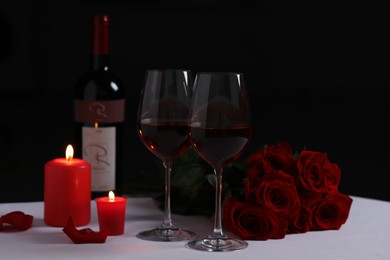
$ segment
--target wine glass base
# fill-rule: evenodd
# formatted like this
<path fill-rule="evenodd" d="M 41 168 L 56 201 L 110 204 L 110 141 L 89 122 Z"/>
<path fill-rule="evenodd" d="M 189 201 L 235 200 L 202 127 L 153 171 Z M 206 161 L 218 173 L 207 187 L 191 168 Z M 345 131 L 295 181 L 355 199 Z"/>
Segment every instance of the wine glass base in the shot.
<path fill-rule="evenodd" d="M 196 238 L 196 234 L 194 232 L 177 228 L 155 228 L 155 229 L 143 231 L 137 234 L 136 237 L 140 239 L 152 241 L 160 241 L 171 242 L 176 241 L 191 240 Z"/>
<path fill-rule="evenodd" d="M 215 238 L 207 237 L 209 238 L 204 238 L 202 239 L 189 241 L 186 245 L 187 248 L 203 251 L 216 252 L 225 252 L 244 249 L 247 248 L 248 244 L 246 241 L 240 239 L 228 238 Z"/>

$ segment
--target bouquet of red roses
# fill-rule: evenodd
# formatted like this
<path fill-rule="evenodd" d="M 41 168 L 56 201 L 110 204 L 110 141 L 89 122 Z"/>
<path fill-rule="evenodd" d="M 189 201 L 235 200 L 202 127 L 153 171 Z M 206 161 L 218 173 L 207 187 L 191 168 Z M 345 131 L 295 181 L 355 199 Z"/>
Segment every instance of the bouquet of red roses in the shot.
<path fill-rule="evenodd" d="M 274 145 L 270 145 L 250 155 L 247 161 L 247 175 L 244 179 L 244 189 L 242 197 L 233 195 L 223 204 L 223 223 L 225 228 L 242 239 L 253 240 L 282 239 L 286 234 L 297 233 L 303 233 L 316 230 L 338 230 L 347 220 L 353 199 L 338 191 L 341 174 L 339 166 L 329 161 L 326 153 L 308 150 L 304 150 L 297 154 L 293 154 L 291 146 L 285 142 L 280 142 Z"/>

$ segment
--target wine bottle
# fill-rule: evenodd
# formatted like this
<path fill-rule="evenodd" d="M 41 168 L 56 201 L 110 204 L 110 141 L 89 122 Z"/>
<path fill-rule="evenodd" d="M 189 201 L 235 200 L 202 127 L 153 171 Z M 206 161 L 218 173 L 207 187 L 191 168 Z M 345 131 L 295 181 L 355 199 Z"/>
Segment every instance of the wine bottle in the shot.
<path fill-rule="evenodd" d="M 107 196 L 109 191 L 114 191 L 116 195 L 122 194 L 122 166 L 125 108 L 125 92 L 124 87 L 119 77 L 110 69 L 109 32 L 109 15 L 96 15 L 92 17 L 92 39 L 90 69 L 85 74 L 81 76 L 74 89 L 74 110 L 75 132 L 75 155 L 89 162 L 92 166 L 91 183 L 91 198 L 103 196 Z"/>

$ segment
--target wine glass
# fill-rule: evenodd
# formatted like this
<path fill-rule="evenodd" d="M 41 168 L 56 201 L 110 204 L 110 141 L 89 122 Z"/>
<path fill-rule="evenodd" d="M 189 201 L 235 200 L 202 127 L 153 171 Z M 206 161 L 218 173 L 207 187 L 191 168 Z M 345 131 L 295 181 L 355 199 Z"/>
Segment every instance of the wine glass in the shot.
<path fill-rule="evenodd" d="M 246 241 L 226 235 L 223 230 L 221 213 L 222 209 L 221 201 L 222 193 L 222 174 L 225 166 L 229 163 L 237 159 L 244 151 L 248 145 L 252 136 L 252 129 L 250 121 L 250 114 L 249 103 L 245 86 L 243 73 L 227 72 L 205 72 L 196 74 L 194 86 L 192 110 L 190 114 L 190 131 L 193 148 L 214 170 L 216 183 L 214 228 L 212 233 L 209 236 L 187 242 L 186 247 L 203 251 L 232 251 L 246 248 L 248 244 Z"/>
<path fill-rule="evenodd" d="M 178 241 L 194 239 L 196 235 L 194 232 L 176 227 L 172 222 L 171 216 L 170 195 L 170 182 L 173 161 L 185 152 L 191 146 L 189 133 L 188 116 L 191 104 L 191 97 L 193 81 L 191 72 L 189 70 L 175 69 L 166 69 L 162 70 L 146 70 L 145 79 L 141 94 L 138 110 L 137 119 L 137 125 L 139 137 L 147 148 L 157 157 L 162 160 L 165 172 L 165 191 L 164 218 L 162 224 L 153 229 L 144 231 L 137 234 L 138 238 L 146 240 L 159 241 Z"/>

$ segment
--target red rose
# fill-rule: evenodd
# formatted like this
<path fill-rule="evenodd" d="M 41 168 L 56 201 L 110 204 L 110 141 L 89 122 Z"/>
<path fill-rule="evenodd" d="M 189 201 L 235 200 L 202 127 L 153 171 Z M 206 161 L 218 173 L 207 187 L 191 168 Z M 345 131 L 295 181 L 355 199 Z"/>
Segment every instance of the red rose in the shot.
<path fill-rule="evenodd" d="M 270 145 L 265 148 L 265 159 L 269 161 L 274 169 L 281 170 L 286 173 L 288 173 L 294 170 L 295 170 L 295 164 L 291 146 L 286 142 L 281 141 L 274 145 Z"/>
<path fill-rule="evenodd" d="M 243 239 L 254 240 L 280 239 L 284 238 L 286 234 L 303 233 L 313 230 L 323 230 L 338 229 L 345 223 L 348 218 L 352 200 L 349 196 L 343 194 L 338 191 L 341 174 L 339 166 L 329 161 L 326 153 L 307 150 L 301 151 L 298 156 L 293 156 L 291 146 L 284 142 L 280 142 L 275 145 L 270 145 L 261 150 L 257 151 L 250 156 L 247 162 L 248 169 L 247 178 L 243 180 L 244 186 L 243 194 L 240 192 L 240 200 L 236 197 L 232 197 L 225 203 L 222 214 L 225 227 L 233 233 Z"/>
<path fill-rule="evenodd" d="M 256 240 L 279 239 L 285 238 L 288 222 L 286 219 L 278 217 L 272 211 L 261 209 L 260 207 L 244 202 L 238 201 L 235 197 L 231 197 L 225 204 L 223 210 L 223 221 L 225 228 L 242 239 L 249 240 Z"/>
<path fill-rule="evenodd" d="M 337 191 L 340 181 L 341 177 L 341 171 L 338 165 L 333 163 L 331 163 L 328 161 L 326 161 L 324 167 L 324 174 L 326 179 L 327 185 L 327 192 Z"/>
<path fill-rule="evenodd" d="M 297 233 L 304 233 L 309 231 L 312 223 L 311 218 L 312 220 L 312 211 L 309 207 L 302 205 L 297 214 L 290 220 L 287 231 L 288 234 Z"/>
<path fill-rule="evenodd" d="M 286 173 L 291 175 L 295 175 L 296 169 L 296 163 L 293 156 L 291 147 L 288 143 L 280 141 L 275 145 L 271 145 L 267 146 L 263 149 L 252 154 L 248 159 L 248 178 L 250 182 L 256 185 L 263 176 L 271 169 L 281 170 Z"/>
<path fill-rule="evenodd" d="M 279 216 L 284 217 L 288 219 L 295 215 L 300 208 L 300 204 L 293 177 L 284 173 L 280 171 L 273 170 L 263 177 L 258 185 L 254 187 L 250 187 L 250 183 L 246 182 L 245 189 L 245 194 L 247 202 L 256 204 L 260 206 L 265 209 L 269 209 L 270 210 Z"/>
<path fill-rule="evenodd" d="M 300 153 L 298 160 L 298 165 L 297 186 L 298 190 L 315 192 L 322 193 L 327 191 L 327 180 L 325 176 L 325 172 L 324 168 L 329 162 L 326 153 L 305 150 Z"/>
<path fill-rule="evenodd" d="M 251 157 L 248 162 L 247 178 L 250 183 L 254 186 L 258 185 L 261 181 L 262 177 L 268 172 L 272 170 L 272 166 L 271 165 L 268 161 L 264 161 L 264 157 L 263 159 L 262 154 L 263 151 L 259 152 L 261 153 L 258 152 Z"/>
<path fill-rule="evenodd" d="M 335 192 L 330 193 L 319 203 L 313 208 L 313 214 L 312 225 L 311 230 L 328 230 L 332 229 L 337 230 L 345 223 L 348 217 L 352 202 L 352 198 L 337 191 L 333 191 Z"/>
<path fill-rule="evenodd" d="M 298 193 L 301 205 L 303 205 L 307 207 L 312 208 L 321 201 L 326 194 L 325 193 L 307 192 L 302 192 L 302 191 Z"/>

